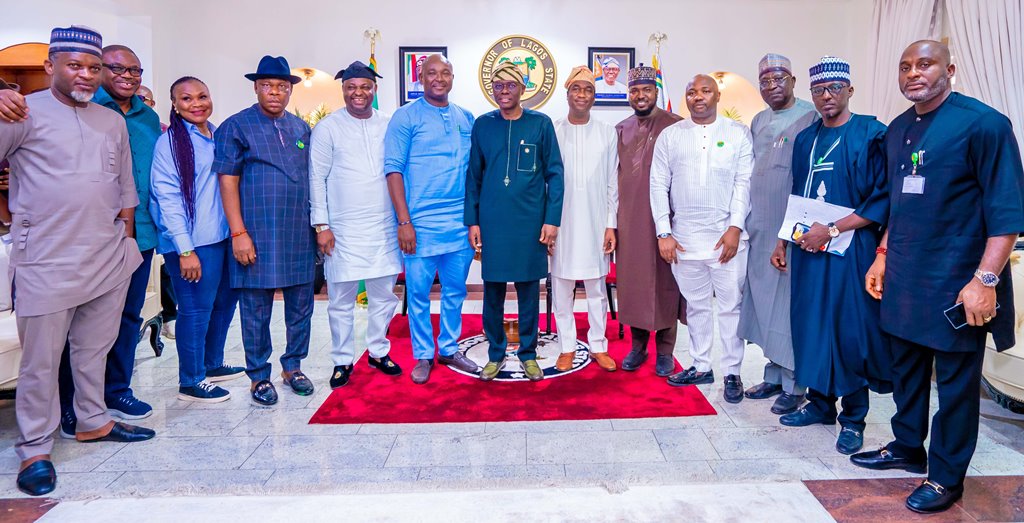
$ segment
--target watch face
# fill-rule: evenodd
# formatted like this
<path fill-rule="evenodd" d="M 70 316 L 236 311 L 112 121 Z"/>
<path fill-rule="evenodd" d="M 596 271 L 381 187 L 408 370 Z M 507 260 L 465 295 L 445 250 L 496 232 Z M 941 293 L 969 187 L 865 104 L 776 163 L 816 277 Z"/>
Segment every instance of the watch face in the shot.
<path fill-rule="evenodd" d="M 995 286 L 998 282 L 998 278 L 996 275 L 989 273 L 982 275 L 982 281 L 985 285 L 990 286 Z"/>

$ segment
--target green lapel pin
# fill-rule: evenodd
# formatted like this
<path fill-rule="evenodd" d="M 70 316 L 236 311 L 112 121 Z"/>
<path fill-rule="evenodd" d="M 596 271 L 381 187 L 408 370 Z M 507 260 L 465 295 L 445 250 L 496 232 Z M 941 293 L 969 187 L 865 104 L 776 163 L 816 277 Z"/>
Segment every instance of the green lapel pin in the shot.
<path fill-rule="evenodd" d="M 305 146 L 304 142 L 300 139 L 299 138 L 296 142 L 296 146 L 300 149 L 304 149 L 305 147 Z"/>

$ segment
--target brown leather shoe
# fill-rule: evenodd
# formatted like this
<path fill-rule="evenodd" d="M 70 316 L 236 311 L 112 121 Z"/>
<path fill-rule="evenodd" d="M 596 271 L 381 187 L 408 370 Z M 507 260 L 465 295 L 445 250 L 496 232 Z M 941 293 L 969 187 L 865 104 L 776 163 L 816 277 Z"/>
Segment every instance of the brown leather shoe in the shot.
<path fill-rule="evenodd" d="M 616 362 L 605 352 L 591 352 L 591 357 L 603 370 L 611 372 L 617 370 Z"/>
<path fill-rule="evenodd" d="M 570 370 L 572 366 L 575 355 L 574 351 L 567 353 L 562 353 L 558 356 L 555 367 L 556 367 L 556 370 L 563 372 Z"/>

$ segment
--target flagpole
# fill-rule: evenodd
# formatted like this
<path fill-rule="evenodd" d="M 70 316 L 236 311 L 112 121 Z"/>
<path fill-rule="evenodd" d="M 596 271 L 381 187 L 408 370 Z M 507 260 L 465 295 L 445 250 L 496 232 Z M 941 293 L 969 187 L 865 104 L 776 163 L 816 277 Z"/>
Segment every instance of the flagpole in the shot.
<path fill-rule="evenodd" d="M 668 39 L 668 35 L 663 32 L 657 31 L 649 35 L 649 43 L 653 42 L 655 46 L 655 51 L 653 60 L 659 88 L 659 106 L 662 108 L 672 112 L 670 95 L 668 93 L 661 68 L 661 60 L 660 51 L 662 42 Z"/>

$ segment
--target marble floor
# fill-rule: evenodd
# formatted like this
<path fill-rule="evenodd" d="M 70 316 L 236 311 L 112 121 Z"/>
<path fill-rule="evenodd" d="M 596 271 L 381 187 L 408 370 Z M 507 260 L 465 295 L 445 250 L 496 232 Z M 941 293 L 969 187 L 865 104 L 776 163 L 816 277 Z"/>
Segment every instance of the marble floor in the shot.
<path fill-rule="evenodd" d="M 475 503 L 472 492 L 492 490 L 508 497 L 498 510 L 512 518 L 517 510 L 528 510 L 534 499 L 570 503 L 592 498 L 597 508 L 610 496 L 628 496 L 643 518 L 608 512 L 598 520 L 657 520 L 661 510 L 680 509 L 700 520 L 751 521 L 738 514 L 757 514 L 797 521 L 832 521 L 818 503 L 801 503 L 792 512 L 792 499 L 813 499 L 802 480 L 866 479 L 909 476 L 901 471 L 882 473 L 856 468 L 834 449 L 836 427 L 783 428 L 769 411 L 771 401 L 723 402 L 721 383 L 699 386 L 719 415 L 698 417 L 502 423 L 343 425 L 308 425 L 307 421 L 330 393 L 327 382 L 332 366 L 328 355 L 330 338 L 325 301 L 316 302 L 310 354 L 302 367 L 318 387 L 313 396 L 300 398 L 279 386 L 282 401 L 271 409 L 251 406 L 245 379 L 227 383 L 233 399 L 212 406 L 176 400 L 177 364 L 173 340 L 158 359 L 146 344 L 140 344 L 133 387 L 137 396 L 153 405 L 156 413 L 138 423 L 158 431 L 156 439 L 138 444 L 82 444 L 58 438 L 53 454 L 60 481 L 52 497 L 62 500 L 46 519 L 74 507 L 96 506 L 97 499 L 122 498 L 124 509 L 158 511 L 197 496 L 216 497 L 204 503 L 213 509 L 240 505 L 243 496 L 310 497 L 308 502 L 330 504 L 330 496 L 345 495 L 360 503 L 390 505 L 373 496 L 400 495 L 411 507 L 428 499 L 427 493 L 455 519 Z M 1024 475 L 1024 416 L 1012 415 L 985 398 L 979 444 L 970 469 L 971 476 Z M 18 462 L 13 447 L 16 431 L 13 402 L 0 402 L 0 498 L 23 498 L 14 485 Z M 865 448 L 877 447 L 892 438 L 888 421 L 895 409 L 891 397 L 872 395 Z M 757 347 L 750 346 L 741 374 L 747 387 L 759 381 L 765 360 Z M 243 357 L 237 318 L 228 339 L 228 363 L 242 364 Z M 284 345 L 283 311 L 278 301 L 272 332 L 276 346 Z M 689 366 L 687 330 L 681 327 L 675 355 L 685 366 Z M 365 327 L 365 310 L 356 309 L 359 344 Z M 480 301 L 467 301 L 465 313 L 479 313 Z"/>

